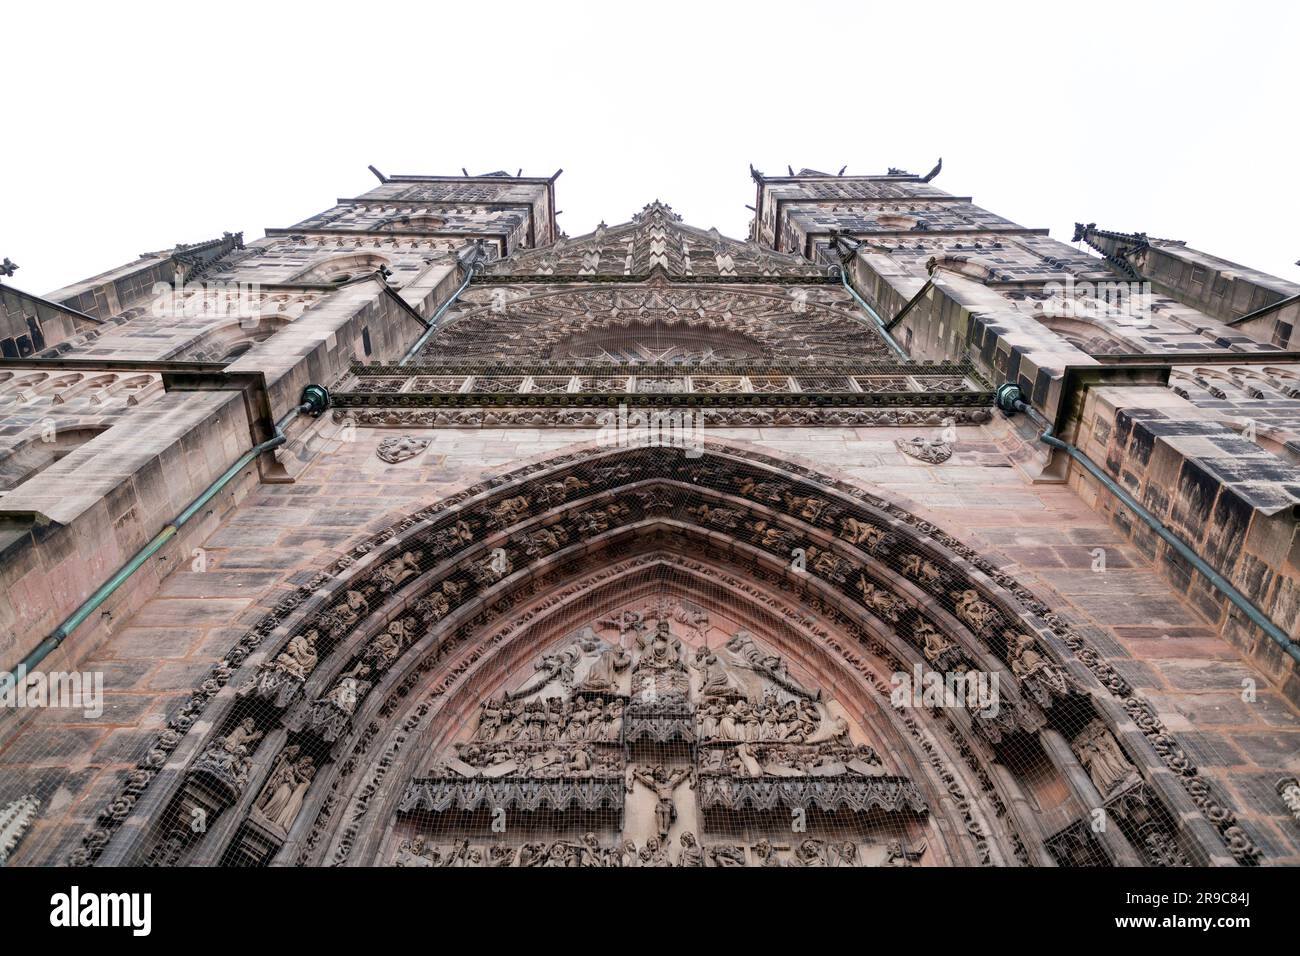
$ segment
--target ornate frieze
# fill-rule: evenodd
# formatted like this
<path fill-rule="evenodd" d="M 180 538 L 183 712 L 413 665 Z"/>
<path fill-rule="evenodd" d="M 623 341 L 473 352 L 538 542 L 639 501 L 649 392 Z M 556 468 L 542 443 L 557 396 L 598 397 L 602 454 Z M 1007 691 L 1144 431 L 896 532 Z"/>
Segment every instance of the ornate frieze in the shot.
<path fill-rule="evenodd" d="M 873 812 L 925 814 L 928 810 L 924 797 L 912 781 L 898 777 L 807 779 L 775 779 L 701 775 L 698 786 L 700 808 L 705 811 L 778 810 L 815 808 L 830 813 L 848 812 L 863 813 Z"/>
<path fill-rule="evenodd" d="M 761 360 L 807 364 L 859 362 L 871 357 L 886 359 L 891 353 L 871 322 L 841 288 L 810 283 L 807 287 L 778 285 L 678 284 L 653 279 L 643 284 L 479 287 L 463 295 L 454 312 L 445 317 L 423 351 L 426 361 L 471 360 L 509 364 L 582 362 L 691 367 L 712 363 Z M 549 375 L 557 372 L 544 366 L 536 371 Z"/>
<path fill-rule="evenodd" d="M 792 625 L 806 628 L 810 625 L 790 606 L 773 602 L 772 594 L 764 592 L 753 592 L 750 584 L 719 573 L 711 565 L 673 555 L 652 553 L 598 572 L 582 583 L 565 586 L 557 592 L 550 592 L 543 605 L 561 602 L 597 583 L 632 567 L 656 564 L 663 561 L 719 581 L 719 585 L 739 592 L 748 592 L 789 619 Z M 981 854 L 980 859 L 985 865 L 989 862 L 987 842 L 978 821 L 970 815 L 970 802 L 963 791 L 960 782 L 943 763 L 939 753 L 922 733 L 915 720 L 905 712 L 899 712 L 899 718 L 925 749 L 929 759 L 942 776 L 953 804 L 965 816 L 968 834 Z M 470 672 L 468 665 L 470 661 L 481 659 L 485 653 L 484 647 L 494 645 L 519 628 L 526 628 L 534 619 L 537 611 L 530 609 L 517 619 L 506 625 L 481 644 L 476 644 L 460 664 L 456 665 L 447 676 L 435 685 L 428 700 L 417 707 L 411 719 L 417 720 L 429 709 L 430 702 L 440 697 L 452 683 L 463 681 Z M 351 836 L 355 831 L 369 801 L 364 798 L 379 783 L 377 778 L 363 793 L 334 859 L 335 864 L 344 861 L 351 846 Z M 628 630 L 646 617 L 638 612 L 616 614 L 602 622 L 616 630 Z M 863 677 L 872 682 L 884 703 L 889 705 L 890 695 L 888 683 L 864 670 Z M 830 646 L 858 669 L 863 668 L 852 652 L 829 641 Z M 870 854 L 880 852 L 880 848 L 863 847 L 863 865 L 880 865 L 880 860 L 869 860 Z M 778 847 L 762 858 L 773 861 L 767 865 L 780 865 L 780 854 L 789 850 Z M 541 593 L 552 583 L 546 576 L 534 580 L 530 586 Z M 1001 807 L 997 794 L 984 774 L 984 786 L 996 808 Z M 322 820 L 326 820 L 337 804 L 327 798 Z M 960 743 L 960 734 L 949 720 L 946 731 Z M 717 865 L 738 865 L 730 854 L 723 856 Z M 823 630 L 816 629 L 808 635 L 813 639 L 828 640 Z M 316 835 L 323 823 L 319 822 L 306 842 L 313 844 L 318 841 Z M 852 632 L 855 626 L 851 620 L 841 618 L 838 623 Z M 869 641 L 873 654 L 888 654 L 878 644 Z M 390 764 L 385 759 L 376 770 L 382 775 Z M 358 745 L 362 753 L 371 737 L 365 736 Z M 1022 848 L 1016 852 L 1022 862 L 1027 861 Z M 896 660 L 885 666 L 896 669 L 900 666 Z M 892 865 L 910 865 L 903 857 L 903 862 L 895 861 Z M 658 846 L 658 841 L 652 838 L 646 844 Z M 978 765 L 972 764 L 972 769 L 981 774 Z M 909 849 L 910 859 L 915 860 L 915 854 Z M 895 840 L 890 846 L 904 845 Z M 1005 809 L 997 809 L 1001 816 Z M 756 858 L 753 865 L 760 865 Z M 970 752 L 963 746 L 963 752 Z"/>
<path fill-rule="evenodd" d="M 851 408 L 714 408 L 682 409 L 663 409 L 680 417 L 688 412 L 701 427 L 823 426 L 832 427 L 910 426 L 923 425 L 945 427 L 949 425 L 982 424 L 992 417 L 987 408 L 915 408 L 893 409 Z M 619 412 L 585 408 L 493 408 L 407 409 L 337 408 L 334 413 L 336 422 L 371 427 L 441 428 L 544 427 L 615 429 L 619 427 Z"/>
<path fill-rule="evenodd" d="M 624 718 L 624 740 L 630 746 L 646 743 L 664 745 L 679 743 L 690 746 L 695 744 L 697 739 L 695 708 L 685 702 L 647 703 L 633 700 Z"/>
<path fill-rule="evenodd" d="M 607 845 L 594 833 L 586 833 L 580 839 L 529 842 L 519 846 L 504 844 L 476 844 L 468 840 L 435 845 L 420 834 L 400 844 L 392 865 L 405 868 L 526 867 L 603 868 L 684 867 L 847 867 L 870 866 L 910 867 L 922 858 L 928 848 L 925 840 L 913 845 L 895 839 L 878 845 L 854 841 L 807 838 L 794 842 L 761 840 L 754 844 L 702 843 L 695 833 L 684 831 L 674 843 L 651 837 L 640 843 L 631 839 Z"/>
<path fill-rule="evenodd" d="M 615 810 L 622 814 L 624 787 L 623 778 L 620 774 L 611 779 L 560 779 L 548 780 L 514 779 L 489 781 L 474 779 L 442 779 L 414 780 L 409 783 L 398 806 L 398 813 L 492 810 L 499 808 L 530 812 L 549 810 L 558 812 Z"/>
<path fill-rule="evenodd" d="M 469 362 L 415 366 L 356 365 L 331 395 L 335 408 L 430 406 L 452 408 L 486 403 L 541 407 L 608 407 L 608 395 L 622 396 L 626 404 L 660 406 L 675 396 L 696 396 L 689 404 L 701 407 L 752 405 L 755 393 L 773 396 L 763 404 L 797 406 L 923 407 L 927 405 L 992 406 L 992 394 L 968 363 L 891 363 L 883 361 L 828 365 L 821 358 L 792 367 L 789 362 L 738 361 L 705 363 L 686 370 L 647 359 L 626 366 L 603 361 L 552 363 Z"/>

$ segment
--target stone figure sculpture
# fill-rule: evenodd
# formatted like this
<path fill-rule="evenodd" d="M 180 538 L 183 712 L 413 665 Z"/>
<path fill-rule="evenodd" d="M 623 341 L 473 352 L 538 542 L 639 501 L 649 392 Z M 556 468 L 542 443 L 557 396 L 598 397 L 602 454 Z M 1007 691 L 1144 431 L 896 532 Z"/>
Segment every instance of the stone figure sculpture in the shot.
<path fill-rule="evenodd" d="M 1074 740 L 1072 749 L 1103 797 L 1109 796 L 1123 784 L 1137 779 L 1137 772 L 1124 755 L 1113 735 L 1099 719 L 1088 724 Z"/>
<path fill-rule="evenodd" d="M 269 827 L 286 835 L 302 807 L 307 791 L 316 772 L 315 761 L 310 755 L 299 756 L 300 748 L 294 744 L 284 750 L 276 760 L 266 785 L 255 804 L 255 809 Z"/>
<path fill-rule="evenodd" d="M 654 813 L 656 830 L 661 842 L 666 839 L 678 815 L 674 795 L 677 788 L 691 777 L 691 771 L 686 769 L 669 772 L 662 764 L 647 771 L 641 768 L 634 768 L 631 772 L 632 778 L 646 787 L 654 793 L 656 800 Z"/>

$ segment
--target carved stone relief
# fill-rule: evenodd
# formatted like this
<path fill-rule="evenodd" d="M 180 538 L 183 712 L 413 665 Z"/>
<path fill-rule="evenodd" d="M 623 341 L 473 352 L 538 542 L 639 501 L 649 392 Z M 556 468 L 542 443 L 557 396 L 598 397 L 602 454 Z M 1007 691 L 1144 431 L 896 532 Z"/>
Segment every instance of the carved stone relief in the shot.
<path fill-rule="evenodd" d="M 384 438 L 379 444 L 376 451 L 378 458 L 390 463 L 397 463 L 420 455 L 430 445 L 430 440 L 407 435 Z"/>
<path fill-rule="evenodd" d="M 950 458 L 953 450 L 950 444 L 945 441 L 918 437 L 910 439 L 895 439 L 895 445 L 898 450 L 909 456 L 918 460 L 933 464 L 941 464 Z"/>
<path fill-rule="evenodd" d="M 762 645 L 755 634 L 668 594 L 599 616 L 555 647 L 539 654 L 514 688 L 483 698 L 473 730 L 431 758 L 422 774 L 408 783 L 397 812 L 409 835 L 389 860 L 400 866 L 655 866 L 758 865 L 771 857 L 790 865 L 861 865 L 866 858 L 892 865 L 916 859 L 873 843 L 862 814 L 894 814 L 909 833 L 923 826 L 929 808 L 915 783 L 890 772 L 874 747 L 860 738 L 837 704 Z M 779 834 L 791 811 L 832 814 L 839 832 L 856 831 L 855 840 L 819 838 L 756 852 L 700 838 L 733 832 L 735 820 Z M 490 806 L 506 813 L 508 838 L 474 847 L 474 813 Z M 571 818 L 572 840 L 545 839 L 552 828 Z"/>
<path fill-rule="evenodd" d="M 774 843 L 763 839 L 754 845 L 704 842 L 692 831 L 683 831 L 674 842 L 651 837 L 639 844 L 634 839 L 606 844 L 593 832 L 572 840 L 534 841 L 518 846 L 499 844 L 473 844 L 468 840 L 435 845 L 422 835 L 401 842 L 392 865 L 406 868 L 461 867 L 572 867 L 595 868 L 789 866 L 794 867 L 907 867 L 916 865 L 925 855 L 928 845 L 923 839 L 914 846 L 898 839 L 879 844 L 810 838 Z"/>

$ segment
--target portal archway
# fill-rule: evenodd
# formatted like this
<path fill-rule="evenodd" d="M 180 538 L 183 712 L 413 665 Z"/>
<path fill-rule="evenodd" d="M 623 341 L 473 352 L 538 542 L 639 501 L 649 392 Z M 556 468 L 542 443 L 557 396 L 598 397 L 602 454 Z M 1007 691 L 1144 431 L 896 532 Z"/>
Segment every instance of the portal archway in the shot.
<path fill-rule="evenodd" d="M 898 817 L 857 820 L 859 862 L 898 860 L 891 843 L 902 838 L 904 863 L 1184 862 L 1211 852 L 1164 807 L 1170 780 L 1153 765 L 1186 762 L 1158 722 L 1122 729 L 1123 706 L 1135 718 L 1144 701 L 1059 619 L 985 559 L 893 502 L 794 464 L 711 442 L 694 459 L 672 448 L 586 449 L 529 466 L 449 497 L 406 518 L 345 556 L 255 631 L 238 673 L 205 717 L 210 730 L 171 797 L 170 810 L 135 849 L 138 856 L 160 863 L 393 863 L 419 835 L 410 813 L 461 811 L 457 845 L 482 836 L 472 814 L 492 808 L 465 795 L 491 791 L 489 768 L 461 758 L 462 747 L 514 743 L 480 735 L 486 704 L 515 692 L 544 656 L 587 643 L 627 651 L 633 677 L 647 652 L 646 633 L 586 634 L 584 629 L 642 600 L 665 602 L 726 621 L 722 629 L 675 636 L 687 711 L 678 723 L 696 785 L 760 810 L 809 809 L 820 790 L 847 793 L 831 809 Z M 737 669 L 770 658 L 769 683 L 778 711 L 800 696 L 771 675 L 782 673 L 826 703 L 797 733 L 798 707 L 780 729 L 741 739 L 710 738 L 701 690 L 707 681 L 692 657 L 707 645 Z M 897 694 L 895 675 L 926 675 L 996 678 L 996 707 Z M 574 777 L 509 776 L 500 779 L 516 786 L 515 808 L 558 784 L 592 791 L 588 767 L 573 768 Z M 618 746 L 624 783 L 638 770 L 631 683 L 619 689 L 624 715 Z M 197 809 L 217 821 L 197 842 L 174 826 Z M 781 852 L 785 863 L 819 839 L 811 854 L 826 862 L 833 838 L 803 837 Z M 1094 809 L 1113 815 L 1119 825 L 1094 837 L 1085 822 Z M 479 860 L 508 845 L 517 864 L 526 839 L 476 845 Z M 868 747 L 879 759 L 849 770 L 848 751 Z M 771 838 L 746 833 L 745 861 Z M 716 750 L 729 751 L 723 772 L 701 760 Z M 737 846 L 691 830 L 710 851 Z M 1219 833 L 1231 848 L 1235 821 L 1219 817 Z M 608 788 L 596 805 L 613 813 L 616 792 Z M 448 790 L 448 756 L 463 779 Z M 552 841 L 580 848 L 572 831 Z M 530 746 L 578 741 L 523 739 Z"/>

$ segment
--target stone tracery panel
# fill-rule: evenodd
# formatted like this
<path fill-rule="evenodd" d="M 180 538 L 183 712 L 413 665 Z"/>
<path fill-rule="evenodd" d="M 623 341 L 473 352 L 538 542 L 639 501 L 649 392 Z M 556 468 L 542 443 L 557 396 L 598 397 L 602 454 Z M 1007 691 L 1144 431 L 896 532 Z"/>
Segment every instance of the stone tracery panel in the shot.
<path fill-rule="evenodd" d="M 476 287 L 464 294 L 459 311 L 448 317 L 424 350 L 426 360 L 474 359 L 501 362 L 571 361 L 714 362 L 777 357 L 789 361 L 860 361 L 870 357 L 889 358 L 888 347 L 856 314 L 847 295 L 834 287 L 784 288 L 757 286 L 738 289 L 720 285 L 680 286 L 661 281 L 628 286 L 563 286 L 539 291 L 530 287 Z"/>

